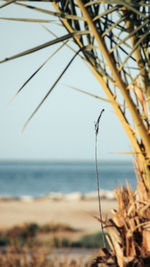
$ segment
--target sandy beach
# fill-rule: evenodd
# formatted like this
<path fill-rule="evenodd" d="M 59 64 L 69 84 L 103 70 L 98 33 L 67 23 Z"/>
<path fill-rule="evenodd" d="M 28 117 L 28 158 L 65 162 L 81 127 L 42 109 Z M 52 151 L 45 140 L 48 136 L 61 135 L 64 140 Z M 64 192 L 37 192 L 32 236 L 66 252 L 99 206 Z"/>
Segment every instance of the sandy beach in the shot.
<path fill-rule="evenodd" d="M 54 238 L 65 238 L 71 242 L 80 240 L 84 235 L 89 234 L 94 234 L 102 230 L 99 222 L 94 216 L 99 216 L 98 207 L 98 199 L 88 199 L 84 200 L 79 198 L 75 199 L 56 199 L 42 198 L 36 199 L 24 198 L 22 199 L 0 199 L 0 211 L 1 215 L 0 224 L 0 230 L 5 230 L 9 229 L 14 226 L 22 225 L 25 223 L 37 223 L 38 225 L 53 224 L 62 224 L 71 227 L 76 231 L 65 230 L 65 228 L 56 232 L 42 234 L 36 235 L 36 241 L 41 242 L 46 242 Z M 54 266 L 60 266 L 59 263 L 62 262 L 70 262 L 75 261 L 83 266 L 85 262 L 88 262 L 96 258 L 99 249 L 83 248 L 62 248 L 55 248 L 50 252 L 49 257 L 55 264 Z M 111 217 L 111 210 L 117 208 L 117 203 L 115 199 L 108 199 L 106 198 L 101 200 L 102 211 L 104 220 L 109 217 Z M 39 254 L 43 252 L 39 250 Z"/>
<path fill-rule="evenodd" d="M 20 224 L 26 223 L 35 222 L 39 224 L 54 223 L 66 224 L 74 228 L 83 234 L 84 233 L 92 233 L 96 232 L 100 230 L 100 225 L 98 221 L 93 217 L 98 215 L 98 200 L 83 200 L 79 199 L 69 200 L 54 200 L 46 199 L 18 200 L 12 199 L 10 200 L 0 200 L 0 212 L 1 216 L 0 223 L 0 229 L 4 229 Z M 111 210 L 117 208 L 117 204 L 116 200 L 101 199 L 101 201 L 103 216 L 103 220 L 111 216 Z"/>

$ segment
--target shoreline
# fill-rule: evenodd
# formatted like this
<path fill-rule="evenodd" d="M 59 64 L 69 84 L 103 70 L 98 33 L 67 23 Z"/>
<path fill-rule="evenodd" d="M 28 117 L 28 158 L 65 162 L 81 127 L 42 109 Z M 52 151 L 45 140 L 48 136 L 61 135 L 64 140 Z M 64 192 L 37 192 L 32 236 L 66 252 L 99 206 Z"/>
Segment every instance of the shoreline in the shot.
<path fill-rule="evenodd" d="M 52 192 L 46 195 L 36 197 L 29 195 L 16 196 L 4 195 L 0 195 L 0 201 L 13 201 L 13 200 L 17 201 L 21 201 L 30 202 L 40 200 L 52 200 L 56 201 L 67 200 L 65 201 L 76 200 L 97 200 L 98 198 L 98 194 L 95 190 L 95 192 L 90 192 L 86 193 L 76 192 L 67 193 L 57 192 Z M 100 196 L 102 200 L 115 200 L 116 198 L 114 190 L 100 190 Z"/>
<path fill-rule="evenodd" d="M 0 225 L 0 229 L 7 229 L 14 226 L 19 225 L 24 225 L 22 224 L 27 223 L 48 224 L 52 223 L 55 224 L 63 224 L 71 226 L 82 234 L 98 232 L 100 229 L 100 223 L 94 217 L 99 217 L 98 204 L 98 199 L 82 199 L 78 198 L 66 199 L 60 199 L 40 198 L 38 199 L 27 199 L 22 201 L 14 199 L 4 200 L 0 199 L 0 210 L 1 216 Z M 111 209 L 117 209 L 117 201 L 114 199 L 108 199 L 104 198 L 106 199 L 101 199 L 101 203 L 103 216 L 104 221 L 107 218 L 112 216 Z"/>

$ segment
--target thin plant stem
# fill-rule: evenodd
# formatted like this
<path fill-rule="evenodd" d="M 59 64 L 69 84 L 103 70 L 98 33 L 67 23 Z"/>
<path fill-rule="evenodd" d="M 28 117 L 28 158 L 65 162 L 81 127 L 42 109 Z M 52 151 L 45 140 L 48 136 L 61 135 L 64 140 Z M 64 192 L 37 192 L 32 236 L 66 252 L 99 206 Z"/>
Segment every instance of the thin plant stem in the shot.
<path fill-rule="evenodd" d="M 103 220 L 102 217 L 101 199 L 100 194 L 100 183 L 99 179 L 98 166 L 97 151 L 97 142 L 98 144 L 97 140 L 99 129 L 99 125 L 100 119 L 102 115 L 102 114 L 104 111 L 104 109 L 101 110 L 103 111 L 101 111 L 96 123 L 95 124 L 95 158 L 96 168 L 96 172 L 97 188 L 98 195 L 99 211 L 99 216 L 101 225 L 103 240 L 104 245 L 106 248 L 106 243 L 104 229 L 102 221 Z"/>

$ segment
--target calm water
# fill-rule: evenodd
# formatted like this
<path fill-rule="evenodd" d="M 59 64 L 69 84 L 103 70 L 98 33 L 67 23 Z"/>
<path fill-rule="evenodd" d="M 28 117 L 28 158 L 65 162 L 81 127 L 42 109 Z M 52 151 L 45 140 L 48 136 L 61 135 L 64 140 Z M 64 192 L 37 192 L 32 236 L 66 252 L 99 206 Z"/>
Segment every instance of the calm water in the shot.
<path fill-rule="evenodd" d="M 60 192 L 65 193 L 78 192 L 87 193 L 97 191 L 96 184 L 96 179 L 95 162 L 0 162 L 0 195 L 3 196 L 21 197 L 22 196 L 27 195 L 35 197 L 39 197 L 50 193 L 51 192 Z M 132 164 L 132 162 L 110 161 L 112 162 L 99 162 L 100 187 L 105 190 L 112 190 L 118 185 L 126 184 L 126 178 L 135 190 L 136 180 Z"/>

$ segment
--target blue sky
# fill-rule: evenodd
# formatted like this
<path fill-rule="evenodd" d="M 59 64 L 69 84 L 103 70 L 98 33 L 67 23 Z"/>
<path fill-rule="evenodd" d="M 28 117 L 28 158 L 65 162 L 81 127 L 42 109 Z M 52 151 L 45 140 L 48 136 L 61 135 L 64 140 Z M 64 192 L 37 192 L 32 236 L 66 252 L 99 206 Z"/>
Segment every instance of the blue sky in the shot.
<path fill-rule="evenodd" d="M 44 49 L 31 55 L 26 56 L 0 65 L 0 122 L 1 126 L 0 137 L 0 159 L 18 159 L 77 160 L 94 160 L 94 148 L 95 136 L 94 123 L 103 107 L 105 110 L 101 119 L 98 151 L 100 159 L 110 159 L 114 160 L 119 159 L 129 159 L 131 156 L 114 154 L 118 152 L 126 152 L 132 150 L 129 141 L 123 129 L 110 104 L 98 100 L 75 91 L 67 87 L 66 84 L 94 93 L 102 97 L 106 97 L 101 87 L 85 63 L 78 57 L 67 71 L 61 80 L 25 130 L 21 135 L 21 130 L 25 122 L 39 103 L 73 55 L 73 53 L 67 48 L 63 48 L 41 71 L 22 91 L 11 104 L 8 104 L 9 100 L 26 80 L 39 66 L 48 56 L 54 52 L 59 45 Z M 38 24 L 32 23 L 23 23 L 0 21 L 1 43 L 0 56 L 0 60 L 29 48 L 53 39 L 53 37 Z M 30 12 L 23 8 L 14 6 L 1 9 L 0 13 L 0 17 L 16 17 L 36 17 L 53 19 L 52 17 L 42 16 L 36 13 Z M 46 25 L 60 35 L 64 34 L 63 29 L 50 24 Z"/>

